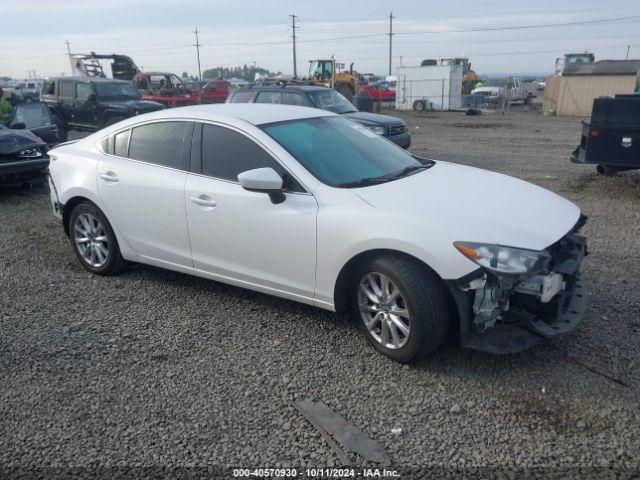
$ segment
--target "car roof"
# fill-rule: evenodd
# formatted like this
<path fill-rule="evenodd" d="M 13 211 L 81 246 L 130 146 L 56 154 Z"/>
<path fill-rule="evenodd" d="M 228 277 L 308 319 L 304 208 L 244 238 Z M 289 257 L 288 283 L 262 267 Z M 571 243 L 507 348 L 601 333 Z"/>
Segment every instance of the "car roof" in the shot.
<path fill-rule="evenodd" d="M 330 88 L 322 86 L 314 85 L 297 85 L 293 84 L 291 85 L 253 85 L 251 86 L 238 88 L 236 91 L 271 91 L 294 90 L 298 90 L 306 92 L 322 91 L 331 90 Z"/>
<path fill-rule="evenodd" d="M 188 119 L 218 122 L 237 126 L 245 122 L 256 126 L 266 124 L 306 118 L 313 118 L 329 116 L 337 116 L 334 113 L 313 108 L 285 105 L 263 104 L 244 103 L 240 104 L 210 104 L 179 107 L 161 110 L 129 118 L 97 132 L 100 138 L 125 127 L 143 122 L 157 120 Z M 95 134 L 87 138 L 95 137 Z"/>
<path fill-rule="evenodd" d="M 57 80 L 55 81 L 64 80 L 82 81 L 87 82 L 97 82 L 101 83 L 105 82 L 114 83 L 112 82 L 123 83 L 130 83 L 129 80 L 116 79 L 103 77 L 95 77 L 69 76 L 67 77 L 58 77 L 53 80 Z"/>

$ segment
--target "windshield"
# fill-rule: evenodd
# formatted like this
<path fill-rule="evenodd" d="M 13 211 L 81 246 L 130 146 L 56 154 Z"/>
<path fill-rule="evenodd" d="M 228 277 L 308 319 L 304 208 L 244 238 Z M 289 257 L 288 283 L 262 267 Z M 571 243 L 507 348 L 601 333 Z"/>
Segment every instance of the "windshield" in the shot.
<path fill-rule="evenodd" d="M 111 83 L 105 82 L 95 82 L 96 95 L 102 98 L 115 98 L 138 99 L 138 92 L 133 83 L 121 82 L 115 82 Z"/>
<path fill-rule="evenodd" d="M 489 79 L 485 80 L 482 80 L 482 82 L 483 86 L 488 87 L 501 87 L 506 83 L 506 79 Z"/>
<path fill-rule="evenodd" d="M 342 95 L 338 92 L 332 89 L 328 89 L 326 90 L 321 90 L 308 92 L 308 95 L 316 107 L 336 113 L 343 114 L 358 111 L 351 102 L 350 102 Z"/>
<path fill-rule="evenodd" d="M 16 108 L 12 123 L 24 123 L 26 129 L 32 129 L 52 124 L 52 122 L 48 108 L 45 104 L 39 103 L 33 103 L 31 104 L 27 103 L 20 105 Z"/>
<path fill-rule="evenodd" d="M 410 170 L 424 168 L 425 164 L 385 139 L 360 124 L 343 117 L 330 116 L 317 118 L 304 119 L 264 125 L 263 130 L 290 153 L 302 165 L 319 180 L 328 185 L 336 187 L 350 187 L 383 182 L 397 179 L 395 175 Z"/>

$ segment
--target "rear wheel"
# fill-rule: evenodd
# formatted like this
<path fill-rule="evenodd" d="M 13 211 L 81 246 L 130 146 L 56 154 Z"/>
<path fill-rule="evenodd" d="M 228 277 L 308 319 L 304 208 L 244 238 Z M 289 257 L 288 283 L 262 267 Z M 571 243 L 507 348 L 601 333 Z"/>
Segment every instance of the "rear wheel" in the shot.
<path fill-rule="evenodd" d="M 445 342 L 449 327 L 449 313 L 447 300 L 443 286 L 435 274 L 416 262 L 398 257 L 380 257 L 365 261 L 356 269 L 352 278 L 352 287 L 351 296 L 353 317 L 360 323 L 369 342 L 381 353 L 398 362 L 408 362 L 420 359 L 435 352 Z"/>
<path fill-rule="evenodd" d="M 69 236 L 74 251 L 84 268 L 95 274 L 104 275 L 112 275 L 117 273 L 124 267 L 124 260 L 120 252 L 117 240 L 111 226 L 105 216 L 95 204 L 84 202 L 76 206 L 71 213 L 69 221 Z"/>

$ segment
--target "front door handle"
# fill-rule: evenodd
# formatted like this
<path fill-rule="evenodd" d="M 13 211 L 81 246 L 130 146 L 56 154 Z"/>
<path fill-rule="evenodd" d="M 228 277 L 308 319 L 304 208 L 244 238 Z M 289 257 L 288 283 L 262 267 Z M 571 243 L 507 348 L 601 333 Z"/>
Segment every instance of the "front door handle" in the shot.
<path fill-rule="evenodd" d="M 101 173 L 100 172 L 99 177 L 107 182 L 116 183 L 119 179 L 118 175 L 114 172 L 110 171 L 106 171 L 108 172 Z"/>
<path fill-rule="evenodd" d="M 190 196 L 190 200 L 195 203 L 202 206 L 209 207 L 216 207 L 217 203 L 208 196 L 203 194 L 202 195 L 196 196 Z"/>

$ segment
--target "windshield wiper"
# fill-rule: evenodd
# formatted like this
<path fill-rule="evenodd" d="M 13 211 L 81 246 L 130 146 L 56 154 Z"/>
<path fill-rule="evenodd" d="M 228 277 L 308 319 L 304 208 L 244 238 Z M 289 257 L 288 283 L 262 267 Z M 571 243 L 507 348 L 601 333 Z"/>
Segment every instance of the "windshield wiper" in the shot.
<path fill-rule="evenodd" d="M 364 178 L 356 181 L 339 184 L 337 186 L 341 188 L 346 188 L 366 186 L 378 184 L 387 182 L 391 180 L 391 179 L 385 176 L 381 176 L 383 177 L 378 177 Z"/>
<path fill-rule="evenodd" d="M 410 165 L 397 172 L 390 175 L 383 177 L 389 180 L 394 180 L 405 176 L 415 171 L 419 170 L 428 169 L 433 165 Z"/>

